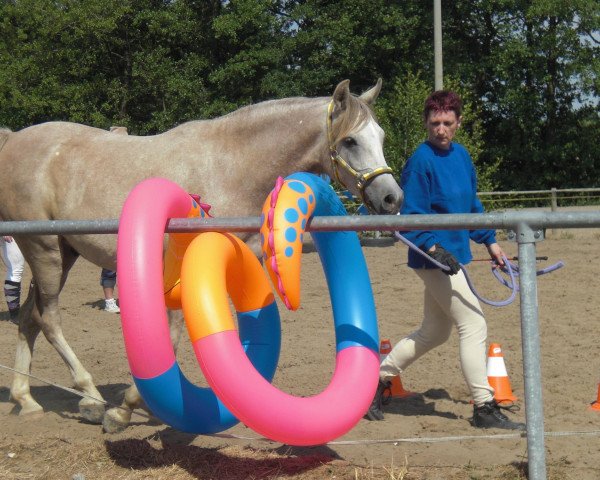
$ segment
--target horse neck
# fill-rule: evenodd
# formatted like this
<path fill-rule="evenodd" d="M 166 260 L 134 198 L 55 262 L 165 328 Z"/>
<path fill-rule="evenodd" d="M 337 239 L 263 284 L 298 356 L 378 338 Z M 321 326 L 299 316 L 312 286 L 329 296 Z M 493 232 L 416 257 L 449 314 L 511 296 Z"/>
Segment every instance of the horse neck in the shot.
<path fill-rule="evenodd" d="M 326 124 L 327 98 L 289 98 L 269 101 L 246 107 L 214 121 L 217 128 L 221 129 L 231 142 L 238 147 L 242 145 L 253 151 L 261 151 L 266 164 L 270 160 L 274 167 L 279 169 L 278 175 L 285 176 L 296 171 L 323 172 L 323 166 L 328 157 L 327 128 Z"/>

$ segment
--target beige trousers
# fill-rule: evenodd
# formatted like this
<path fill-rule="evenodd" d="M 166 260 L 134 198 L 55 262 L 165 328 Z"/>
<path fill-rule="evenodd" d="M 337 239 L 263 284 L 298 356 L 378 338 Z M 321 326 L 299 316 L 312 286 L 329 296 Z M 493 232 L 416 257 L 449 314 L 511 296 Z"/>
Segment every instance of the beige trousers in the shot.
<path fill-rule="evenodd" d="M 414 270 L 424 283 L 424 317 L 419 329 L 397 343 L 380 365 L 380 379 L 386 381 L 399 374 L 425 353 L 448 340 L 452 327 L 456 326 L 459 337 L 459 354 L 462 373 L 470 390 L 475 405 L 480 406 L 493 398 L 494 389 L 488 383 L 486 368 L 486 350 L 487 326 L 479 302 L 469 288 L 462 270 L 453 276 L 444 275 L 440 269 L 416 269 Z"/>

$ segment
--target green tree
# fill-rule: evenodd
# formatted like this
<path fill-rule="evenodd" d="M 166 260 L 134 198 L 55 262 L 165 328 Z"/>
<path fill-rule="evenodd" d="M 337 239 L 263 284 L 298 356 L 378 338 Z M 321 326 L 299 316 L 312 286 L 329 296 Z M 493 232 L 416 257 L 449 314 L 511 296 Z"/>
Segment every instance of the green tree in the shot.
<path fill-rule="evenodd" d="M 376 104 L 375 108 L 381 125 L 386 133 L 384 146 L 386 159 L 397 175 L 399 175 L 406 161 L 420 143 L 424 141 L 426 137 L 423 121 L 423 103 L 432 90 L 428 82 L 424 81 L 419 74 L 408 73 L 404 76 L 398 77 L 387 91 Z"/>
<path fill-rule="evenodd" d="M 460 0 L 448 4 L 448 26 L 445 30 L 445 61 L 459 72 L 463 84 L 472 86 L 479 99 L 485 133 L 484 163 L 499 161 L 504 172 L 513 172 L 500 178 L 503 189 L 523 189 L 596 185 L 600 166 L 592 145 L 597 142 L 597 132 L 600 126 L 597 110 L 599 65 L 598 60 L 598 41 L 600 5 L 596 2 L 555 0 L 506 0 L 469 2 Z"/>
<path fill-rule="evenodd" d="M 14 129 L 50 120 L 69 120 L 105 128 L 118 123 L 139 134 L 158 133 L 190 119 L 216 117 L 248 103 L 279 97 L 329 95 L 340 80 L 350 78 L 355 93 L 372 86 L 380 76 L 385 82 L 377 110 L 387 133 L 386 154 L 397 171 L 421 138 L 420 104 L 433 84 L 432 2 L 375 0 L 101 0 L 7 0 L 0 3 L 0 123 Z M 482 188 L 491 189 L 498 182 L 501 189 L 596 186 L 600 168 L 597 150 L 599 80 L 600 4 L 583 0 L 459 0 L 443 3 L 444 68 L 448 84 L 465 98 L 465 123 L 458 140 L 468 146 L 478 169 Z"/>
<path fill-rule="evenodd" d="M 214 101 L 212 108 L 213 115 L 226 113 L 239 106 L 257 102 L 265 99 L 279 97 L 281 86 L 274 78 L 281 79 L 277 73 L 286 68 L 285 49 L 281 47 L 285 42 L 284 26 L 285 17 L 281 15 L 283 6 L 276 0 L 238 0 L 224 3 L 219 15 L 215 17 L 212 26 L 215 43 L 216 60 L 209 75 Z"/>
<path fill-rule="evenodd" d="M 187 2 L 93 0 L 56 2 L 47 0 L 22 0 L 0 4 L 0 103 L 0 122 L 15 129 L 50 120 L 69 120 L 106 128 L 113 124 L 125 125 L 137 133 L 157 132 L 196 115 L 206 109 L 207 95 L 204 79 L 212 62 L 205 56 L 197 18 Z"/>
<path fill-rule="evenodd" d="M 401 72 L 411 69 L 415 58 L 427 50 L 421 41 L 426 23 L 422 2 L 411 0 L 400 3 L 383 0 L 304 0 L 285 2 L 284 25 L 286 36 L 281 46 L 285 54 L 285 69 L 279 69 L 274 75 L 276 83 L 287 86 L 280 93 L 287 95 L 329 95 L 337 83 L 344 79 L 350 79 L 353 90 L 360 91 L 374 85 L 377 78 L 392 79 Z"/>

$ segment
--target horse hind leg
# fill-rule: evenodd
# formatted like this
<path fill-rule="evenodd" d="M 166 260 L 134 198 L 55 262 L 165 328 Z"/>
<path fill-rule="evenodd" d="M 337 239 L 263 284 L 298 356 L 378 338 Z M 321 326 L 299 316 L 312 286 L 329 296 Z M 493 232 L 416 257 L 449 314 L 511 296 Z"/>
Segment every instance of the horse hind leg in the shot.
<path fill-rule="evenodd" d="M 121 405 L 117 407 L 110 408 L 104 415 L 102 423 L 104 432 L 112 434 L 124 431 L 130 423 L 133 411 L 143 405 L 143 401 L 135 384 L 133 384 L 126 389 L 123 401 Z"/>
<path fill-rule="evenodd" d="M 31 363 L 35 341 L 41 329 L 39 319 L 39 314 L 38 310 L 34 308 L 34 289 L 33 282 L 30 286 L 28 295 L 19 312 L 19 325 L 14 368 L 18 372 L 30 373 Z M 35 401 L 30 392 L 30 380 L 28 376 L 20 373 L 15 373 L 11 387 L 9 399 L 20 406 L 20 415 L 30 415 L 43 413 L 43 409 L 41 405 Z"/>
<path fill-rule="evenodd" d="M 108 433 L 118 433 L 124 430 L 130 423 L 133 410 L 141 407 L 147 410 L 143 401 L 135 384 L 132 384 L 125 392 L 123 401 L 121 405 L 107 410 L 103 420 L 103 430 Z M 167 312 L 169 320 L 170 334 L 174 350 L 176 351 L 183 329 L 183 316 L 180 310 L 176 311 L 168 310 Z"/>
<path fill-rule="evenodd" d="M 74 387 L 85 395 L 79 403 L 80 414 L 88 421 L 94 423 L 101 423 L 104 415 L 104 401 L 100 393 L 96 388 L 90 374 L 83 366 L 69 345 L 65 338 L 60 325 L 60 315 L 58 307 L 58 296 L 66 280 L 68 273 L 78 256 L 77 252 L 64 242 L 57 241 L 55 237 L 47 237 L 37 243 L 27 243 L 23 253 L 31 266 L 34 279 L 34 290 L 33 294 L 34 304 L 30 322 L 36 322 L 46 338 L 56 350 L 67 365 L 74 381 Z M 16 352 L 23 357 L 16 359 L 21 371 L 28 372 L 31 366 L 31 360 L 33 353 L 33 344 L 39 330 L 34 335 L 26 330 L 27 321 L 23 328 L 23 336 L 20 329 L 20 342 Z M 27 403 L 23 404 L 18 398 L 24 394 L 23 385 L 18 384 L 14 391 L 11 388 L 11 396 L 29 411 L 31 407 Z M 25 351 L 24 342 L 26 342 L 29 354 Z M 28 257 L 37 260 L 31 262 Z M 30 384 L 27 379 L 27 391 Z"/>
<path fill-rule="evenodd" d="M 84 419 L 92 423 L 101 424 L 105 413 L 105 402 L 102 396 L 94 384 L 92 376 L 84 367 L 64 337 L 60 323 L 60 319 L 58 307 L 58 293 L 53 304 L 55 308 L 54 312 L 58 317 L 59 322 L 53 322 L 48 325 L 51 328 L 44 328 L 45 323 L 42 324 L 42 331 L 48 340 L 54 347 L 67 365 L 73 378 L 74 388 L 80 391 L 85 395 L 78 403 L 80 413 Z M 59 293 L 63 288 L 70 270 L 79 256 L 79 254 L 69 245 L 63 241 L 60 246 L 62 258 L 62 273 L 60 281 Z"/>

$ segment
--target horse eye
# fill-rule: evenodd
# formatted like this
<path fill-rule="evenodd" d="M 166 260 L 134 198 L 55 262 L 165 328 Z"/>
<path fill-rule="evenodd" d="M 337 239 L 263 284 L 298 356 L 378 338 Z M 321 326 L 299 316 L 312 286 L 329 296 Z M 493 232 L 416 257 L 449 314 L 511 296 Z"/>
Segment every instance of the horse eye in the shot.
<path fill-rule="evenodd" d="M 356 140 L 354 138 L 350 137 L 346 137 L 343 141 L 346 146 L 349 147 L 356 146 L 357 144 Z"/>

